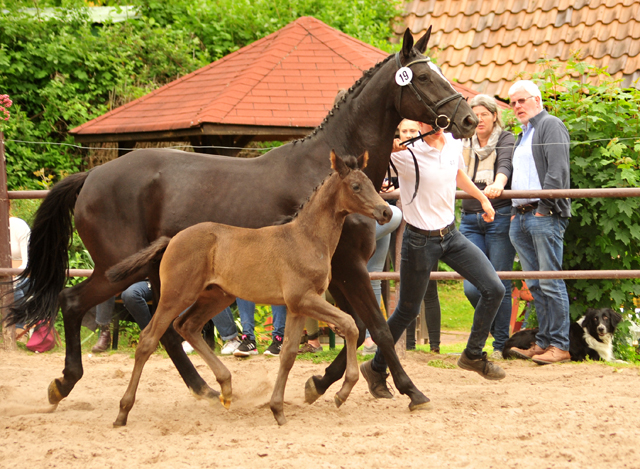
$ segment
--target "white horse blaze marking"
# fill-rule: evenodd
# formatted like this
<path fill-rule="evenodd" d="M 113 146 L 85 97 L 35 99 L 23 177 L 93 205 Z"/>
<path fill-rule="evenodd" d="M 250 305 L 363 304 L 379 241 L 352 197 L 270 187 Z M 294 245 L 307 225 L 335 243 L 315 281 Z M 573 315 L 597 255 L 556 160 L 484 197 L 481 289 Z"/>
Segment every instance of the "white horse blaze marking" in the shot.
<path fill-rule="evenodd" d="M 439 67 L 436 66 L 433 62 L 429 61 L 427 63 L 430 68 L 440 76 L 442 77 L 447 84 L 449 84 L 450 87 L 455 93 L 456 91 L 453 87 L 449 81 L 443 74 Z"/>

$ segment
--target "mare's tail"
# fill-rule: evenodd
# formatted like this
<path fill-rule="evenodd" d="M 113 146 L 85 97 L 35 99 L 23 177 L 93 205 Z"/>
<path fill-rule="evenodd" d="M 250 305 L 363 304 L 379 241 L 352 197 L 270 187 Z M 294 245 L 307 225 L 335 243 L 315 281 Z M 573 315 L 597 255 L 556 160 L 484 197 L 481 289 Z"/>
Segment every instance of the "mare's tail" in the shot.
<path fill-rule="evenodd" d="M 125 279 L 132 275 L 138 273 L 143 269 L 148 269 L 153 262 L 159 262 L 161 259 L 171 239 L 171 238 L 164 236 L 154 241 L 151 245 L 130 256 L 114 266 L 107 270 L 106 275 L 107 279 L 112 283 L 116 283 Z"/>
<path fill-rule="evenodd" d="M 89 173 L 85 172 L 69 176 L 54 186 L 37 211 L 28 243 L 28 262 L 26 268 L 18 277 L 14 285 L 24 279 L 28 279 L 24 294 L 24 298 L 10 305 L 7 320 L 9 325 L 23 323 L 28 327 L 33 326 L 42 321 L 49 324 L 57 314 L 59 306 L 57 297 L 65 285 L 69 261 L 68 252 L 73 231 L 72 218 L 77 197 Z"/>

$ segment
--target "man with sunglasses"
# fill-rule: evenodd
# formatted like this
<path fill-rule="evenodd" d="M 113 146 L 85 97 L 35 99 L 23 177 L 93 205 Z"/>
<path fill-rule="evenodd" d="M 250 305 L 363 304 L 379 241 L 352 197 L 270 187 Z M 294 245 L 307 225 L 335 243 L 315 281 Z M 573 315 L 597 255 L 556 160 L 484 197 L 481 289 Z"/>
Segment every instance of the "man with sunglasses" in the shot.
<path fill-rule="evenodd" d="M 512 190 L 565 189 L 570 188 L 569 134 L 564 123 L 544 110 L 540 90 L 532 81 L 523 80 L 515 83 L 509 90 L 509 98 L 516 117 L 523 126 L 521 134 L 517 137 L 512 164 Z M 571 202 L 568 198 L 554 199 L 524 198 L 512 200 L 512 220 L 510 228 L 510 239 L 517 252 L 524 271 L 562 271 L 564 234 L 571 214 Z M 564 279 L 545 279 L 535 280 L 527 279 L 527 284 L 533 296 L 540 329 L 534 346 L 527 350 L 512 348 L 513 353 L 522 358 L 530 359 L 541 365 L 569 361 L 569 331 L 570 327 L 569 310 L 569 300 Z"/>

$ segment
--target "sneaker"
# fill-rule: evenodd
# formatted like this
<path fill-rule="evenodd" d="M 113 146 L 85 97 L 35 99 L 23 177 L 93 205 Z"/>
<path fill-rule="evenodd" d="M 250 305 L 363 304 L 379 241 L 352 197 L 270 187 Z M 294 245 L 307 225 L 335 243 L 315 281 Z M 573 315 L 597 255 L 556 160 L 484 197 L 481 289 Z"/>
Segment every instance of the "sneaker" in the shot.
<path fill-rule="evenodd" d="M 307 342 L 301 347 L 299 349 L 297 353 L 299 354 L 310 353 L 315 354 L 323 351 L 323 349 L 322 345 L 316 347 L 312 345 Z"/>
<path fill-rule="evenodd" d="M 519 358 L 528 360 L 533 358 L 534 356 L 544 354 L 548 349 L 543 349 L 535 343 L 532 348 L 526 349 L 522 349 L 514 347 L 510 349 L 511 354 Z"/>
<path fill-rule="evenodd" d="M 275 336 L 272 342 L 268 348 L 264 353 L 264 355 L 271 356 L 279 356 L 283 341 L 282 337 L 278 336 Z"/>
<path fill-rule="evenodd" d="M 241 357 L 247 357 L 251 355 L 257 355 L 258 352 L 255 340 L 250 339 L 245 335 L 242 336 L 242 341 L 233 353 L 234 356 Z"/>
<path fill-rule="evenodd" d="M 532 360 L 539 365 L 545 365 L 549 364 L 558 363 L 569 362 L 571 359 L 570 352 L 562 350 L 554 346 L 550 346 L 544 354 L 536 355 Z"/>
<path fill-rule="evenodd" d="M 186 354 L 190 354 L 194 352 L 194 349 L 189 342 L 185 341 L 183 341 L 182 344 L 183 349 Z"/>
<path fill-rule="evenodd" d="M 503 355 L 501 350 L 494 350 L 491 356 L 491 359 L 494 360 L 500 360 L 504 359 Z"/>
<path fill-rule="evenodd" d="M 503 369 L 487 359 L 487 353 L 483 351 L 481 358 L 473 359 L 468 357 L 466 350 L 462 352 L 457 364 L 459 367 L 465 370 L 476 372 L 486 379 L 491 380 L 502 380 L 506 375 Z"/>
<path fill-rule="evenodd" d="M 370 394 L 377 399 L 391 399 L 393 396 L 386 380 L 389 375 L 388 373 L 374 371 L 371 366 L 372 364 L 372 359 L 361 364 L 360 370 L 367 382 Z"/>
<path fill-rule="evenodd" d="M 224 343 L 220 353 L 222 354 L 220 355 L 230 355 L 234 353 L 238 348 L 240 346 L 241 342 L 238 338 L 239 337 L 234 337 Z"/>

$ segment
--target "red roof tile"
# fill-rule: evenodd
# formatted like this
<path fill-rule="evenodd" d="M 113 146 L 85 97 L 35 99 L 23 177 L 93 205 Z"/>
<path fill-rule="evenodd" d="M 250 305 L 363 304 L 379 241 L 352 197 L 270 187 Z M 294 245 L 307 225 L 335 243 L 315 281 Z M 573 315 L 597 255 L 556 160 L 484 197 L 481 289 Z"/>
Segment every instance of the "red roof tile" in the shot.
<path fill-rule="evenodd" d="M 314 18 L 302 17 L 278 31 L 125 105 L 115 109 L 72 130 L 72 134 L 83 136 L 90 135 L 184 130 L 210 123 L 225 125 L 258 125 L 267 126 L 316 127 L 332 107 L 334 98 L 340 88 L 348 88 L 368 69 L 387 57 L 387 53 L 336 30 Z M 464 96 L 477 94 L 470 89 L 455 85 Z"/>
<path fill-rule="evenodd" d="M 607 67 L 611 76 L 622 79 L 622 87 L 639 86 L 640 70 L 640 2 L 636 0 L 543 0 L 536 2 L 521 0 L 406 0 L 404 4 L 403 23 L 397 26 L 396 33 L 399 39 L 407 26 L 415 36 L 421 36 L 429 26 L 434 27 L 429 46 L 437 48 L 437 60 L 445 75 L 479 92 L 506 97 L 509 88 L 518 73 L 541 71 L 536 61 L 541 58 L 555 58 L 562 62 L 566 61 L 573 51 L 580 50 L 582 60 L 600 67 Z"/>

